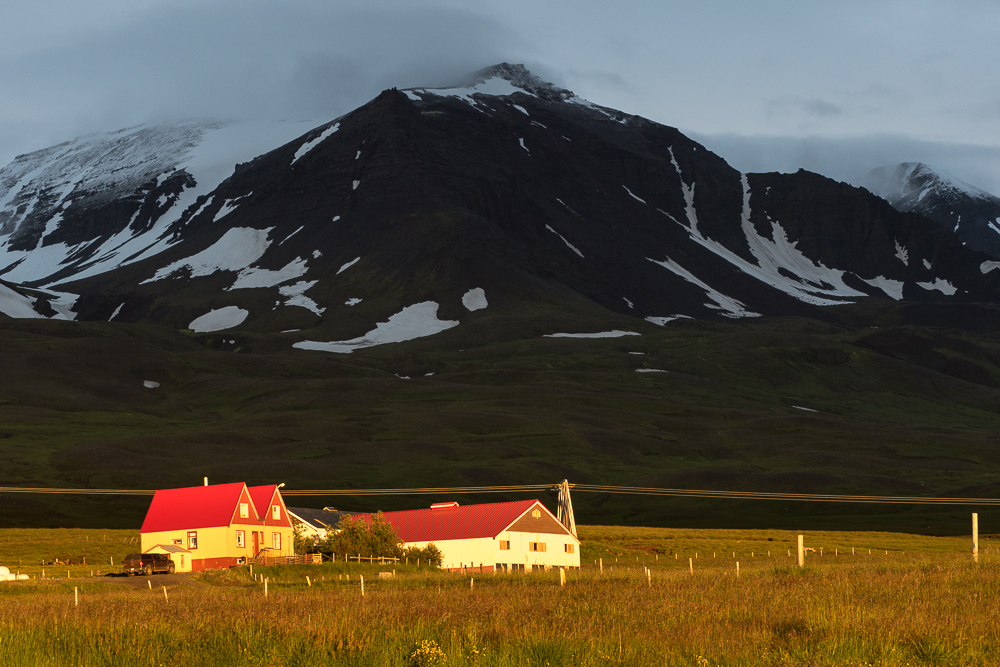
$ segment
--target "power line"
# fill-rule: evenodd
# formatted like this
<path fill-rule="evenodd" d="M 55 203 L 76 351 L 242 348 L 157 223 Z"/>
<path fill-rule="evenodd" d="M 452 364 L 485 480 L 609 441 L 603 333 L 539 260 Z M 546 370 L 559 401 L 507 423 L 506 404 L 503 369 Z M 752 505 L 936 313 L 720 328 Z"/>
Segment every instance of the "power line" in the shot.
<path fill-rule="evenodd" d="M 884 504 L 966 505 L 1000 506 L 1000 498 L 974 498 L 816 494 L 659 488 L 582 484 L 570 484 L 571 489 L 578 492 L 633 495 L 750 500 L 775 500 L 797 502 L 822 502 Z M 453 494 L 506 493 L 558 490 L 560 484 L 532 484 L 528 485 L 449 487 L 431 487 L 400 489 L 282 489 L 283 496 L 375 496 Z M 157 490 L 139 489 L 91 489 L 24 487 L 0 487 L 0 493 L 17 493 L 63 495 L 96 495 L 153 496 Z"/>

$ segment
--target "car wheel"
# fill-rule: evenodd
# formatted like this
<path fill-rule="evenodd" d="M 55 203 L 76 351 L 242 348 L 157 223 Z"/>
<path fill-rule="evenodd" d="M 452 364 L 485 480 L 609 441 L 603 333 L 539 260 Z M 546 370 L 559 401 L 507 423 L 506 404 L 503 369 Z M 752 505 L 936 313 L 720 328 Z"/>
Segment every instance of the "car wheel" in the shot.
<path fill-rule="evenodd" d="M 144 574 L 148 576 L 149 576 L 153 573 L 153 569 L 151 565 L 146 565 L 143 570 Z"/>
<path fill-rule="evenodd" d="M 167 573 L 172 575 L 175 571 L 175 565 L 171 562 L 168 566 Z"/>

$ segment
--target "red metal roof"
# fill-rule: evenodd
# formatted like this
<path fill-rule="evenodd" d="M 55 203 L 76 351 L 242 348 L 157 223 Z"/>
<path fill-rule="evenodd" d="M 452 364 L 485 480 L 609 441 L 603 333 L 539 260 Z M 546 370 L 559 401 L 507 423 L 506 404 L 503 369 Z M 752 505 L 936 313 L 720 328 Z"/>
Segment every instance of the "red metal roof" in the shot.
<path fill-rule="evenodd" d="M 441 508 L 439 503 L 437 508 L 389 512 L 383 513 L 383 517 L 394 527 L 401 540 L 408 543 L 417 542 L 496 537 L 521 516 L 537 504 L 544 508 L 538 500 L 521 500 L 509 502 L 460 506 Z M 366 520 L 370 520 L 371 514 L 363 516 Z"/>
<path fill-rule="evenodd" d="M 203 528 L 231 525 L 235 510 L 246 485 L 241 482 L 237 483 L 159 490 L 155 494 L 140 531 L 142 533 Z"/>
<path fill-rule="evenodd" d="M 280 498 L 277 485 L 271 485 L 247 487 L 258 514 L 258 519 L 265 521 L 265 525 L 272 526 L 270 525 L 291 526 L 290 520 L 284 507 L 281 512 L 281 518 L 277 520 L 272 519 L 271 512 L 272 499 L 274 499 L 276 494 Z M 283 507 L 283 501 L 279 500 L 278 505 Z"/>

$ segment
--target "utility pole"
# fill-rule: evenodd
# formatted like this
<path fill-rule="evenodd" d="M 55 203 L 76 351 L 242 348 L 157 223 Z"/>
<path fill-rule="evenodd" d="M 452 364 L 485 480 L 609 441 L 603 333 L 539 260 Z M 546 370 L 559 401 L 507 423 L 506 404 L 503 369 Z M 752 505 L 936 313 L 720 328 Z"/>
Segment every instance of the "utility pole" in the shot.
<path fill-rule="evenodd" d="M 570 493 L 570 484 L 565 478 L 562 483 L 557 487 L 558 491 L 558 499 L 557 518 L 569 531 L 576 538 L 577 533 Z"/>

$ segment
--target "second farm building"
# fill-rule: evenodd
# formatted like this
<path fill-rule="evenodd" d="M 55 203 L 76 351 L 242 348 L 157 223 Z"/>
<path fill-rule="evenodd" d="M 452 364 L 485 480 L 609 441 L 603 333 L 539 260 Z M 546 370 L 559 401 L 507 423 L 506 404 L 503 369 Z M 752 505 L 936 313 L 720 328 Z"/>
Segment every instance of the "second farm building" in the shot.
<path fill-rule="evenodd" d="M 422 548 L 433 542 L 442 552 L 442 568 L 453 571 L 473 570 L 485 572 L 502 571 L 529 571 L 533 569 L 555 567 L 580 568 L 579 539 L 536 499 L 460 506 L 457 502 L 439 503 L 425 509 L 399 511 L 383 513 L 384 520 L 391 524 L 405 545 Z"/>

